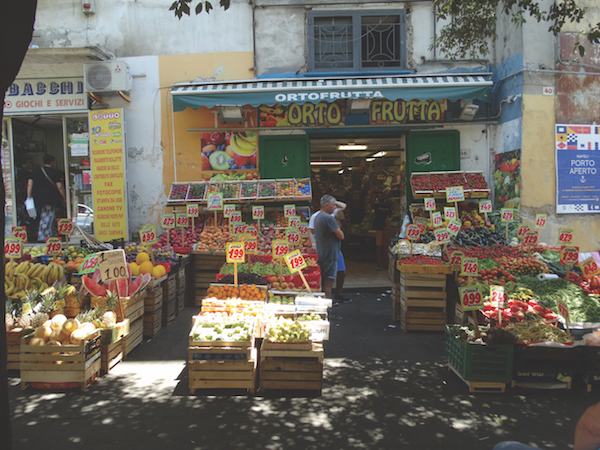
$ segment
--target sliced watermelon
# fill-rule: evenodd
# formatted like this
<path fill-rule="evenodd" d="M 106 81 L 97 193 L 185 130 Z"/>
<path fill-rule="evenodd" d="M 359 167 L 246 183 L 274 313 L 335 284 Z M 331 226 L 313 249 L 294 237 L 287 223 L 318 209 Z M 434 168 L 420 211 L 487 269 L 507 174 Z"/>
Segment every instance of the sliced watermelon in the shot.
<path fill-rule="evenodd" d="M 139 291 L 143 281 L 143 277 L 142 276 L 138 276 L 133 280 L 129 286 L 129 296 L 133 296 L 134 295 Z"/>
<path fill-rule="evenodd" d="M 128 297 L 129 283 L 128 279 L 125 278 L 123 279 L 116 280 L 116 284 L 118 292 L 119 297 Z"/>
<path fill-rule="evenodd" d="M 98 283 L 91 278 L 84 275 L 82 278 L 82 283 L 85 287 L 91 294 L 92 296 L 99 297 L 107 297 L 107 289 L 103 286 Z"/>
<path fill-rule="evenodd" d="M 143 290 L 149 283 L 152 279 L 152 276 L 148 273 L 144 273 L 146 274 L 142 274 L 142 276 L 143 282 L 141 288 L 140 286 L 140 290 Z"/>
<path fill-rule="evenodd" d="M 99 268 L 97 268 L 94 273 L 93 273 L 91 277 L 93 281 L 97 282 L 98 284 L 101 280 L 101 272 Z"/>
<path fill-rule="evenodd" d="M 103 286 L 108 290 L 113 292 L 117 292 L 116 289 L 117 289 L 116 284 L 114 281 L 105 281 L 104 283 L 103 281 Z"/>

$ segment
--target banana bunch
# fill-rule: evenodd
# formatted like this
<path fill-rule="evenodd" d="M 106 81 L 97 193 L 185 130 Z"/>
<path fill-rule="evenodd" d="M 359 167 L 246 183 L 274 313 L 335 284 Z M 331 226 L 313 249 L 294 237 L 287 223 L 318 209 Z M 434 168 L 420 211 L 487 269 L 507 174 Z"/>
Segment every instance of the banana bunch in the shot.
<path fill-rule="evenodd" d="M 243 154 L 249 154 L 253 153 L 256 149 L 257 145 L 257 135 L 251 138 L 243 136 L 238 133 L 232 133 L 230 144 L 233 149 L 236 153 Z"/>
<path fill-rule="evenodd" d="M 35 288 L 44 289 L 58 281 L 63 279 L 64 275 L 63 267 L 61 265 L 52 263 L 48 265 L 26 261 L 19 263 L 11 261 L 5 264 L 5 293 L 8 298 L 21 301 L 24 299 L 26 290 Z"/>

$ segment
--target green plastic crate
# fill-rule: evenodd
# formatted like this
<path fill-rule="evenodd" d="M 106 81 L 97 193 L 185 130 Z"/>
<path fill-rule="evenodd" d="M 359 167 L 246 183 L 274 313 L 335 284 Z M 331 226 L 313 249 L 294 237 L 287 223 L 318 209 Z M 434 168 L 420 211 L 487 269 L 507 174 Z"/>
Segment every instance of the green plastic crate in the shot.
<path fill-rule="evenodd" d="M 468 342 L 456 336 L 452 329 L 448 325 L 444 347 L 444 357 L 462 378 L 467 381 L 510 382 L 512 378 L 513 358 L 513 345 L 501 344 L 490 345 L 477 343 Z"/>

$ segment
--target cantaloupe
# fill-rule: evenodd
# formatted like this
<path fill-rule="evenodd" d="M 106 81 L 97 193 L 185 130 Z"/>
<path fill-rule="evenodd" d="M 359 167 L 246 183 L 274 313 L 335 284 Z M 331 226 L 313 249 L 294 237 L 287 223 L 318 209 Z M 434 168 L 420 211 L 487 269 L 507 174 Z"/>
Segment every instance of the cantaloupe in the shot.
<path fill-rule="evenodd" d="M 78 329 L 80 325 L 78 320 L 74 319 L 67 319 L 64 323 L 62 327 L 62 331 L 65 335 L 70 336 L 70 335 L 74 330 Z"/>
<path fill-rule="evenodd" d="M 58 314 L 52 318 L 51 321 L 51 325 L 53 329 L 53 330 L 62 329 L 62 327 L 67 320 L 66 316 L 62 314 Z"/>
<path fill-rule="evenodd" d="M 83 328 L 78 328 L 71 333 L 70 338 L 71 343 L 77 345 L 84 341 L 88 334 L 87 334 L 85 329 Z"/>
<path fill-rule="evenodd" d="M 49 338 L 53 330 L 52 330 L 51 326 L 47 325 L 48 326 L 44 325 L 37 327 L 34 332 L 34 337 L 37 338 L 41 338 L 46 342 Z"/>
<path fill-rule="evenodd" d="M 40 346 L 44 346 L 46 343 L 44 339 L 35 337 L 30 340 L 29 345 Z"/>

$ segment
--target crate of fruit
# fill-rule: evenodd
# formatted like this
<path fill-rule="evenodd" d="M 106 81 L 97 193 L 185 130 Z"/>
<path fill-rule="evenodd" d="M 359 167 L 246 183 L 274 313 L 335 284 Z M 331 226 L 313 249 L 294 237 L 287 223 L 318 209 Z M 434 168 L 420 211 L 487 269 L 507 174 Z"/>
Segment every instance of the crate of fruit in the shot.
<path fill-rule="evenodd" d="M 205 198 L 208 198 L 208 194 L 220 193 L 221 191 L 222 182 L 218 181 L 208 181 L 206 185 L 206 189 Z"/>
<path fill-rule="evenodd" d="M 178 203 L 185 202 L 187 198 L 189 189 L 189 183 L 172 183 L 170 194 L 169 193 L 168 201 L 172 203 Z"/>
<path fill-rule="evenodd" d="M 507 383 L 511 381 L 513 368 L 513 344 L 496 344 L 490 345 L 483 343 L 469 342 L 459 337 L 460 325 L 447 325 L 444 347 L 444 357 L 448 363 L 465 381 L 483 381 Z"/>
<path fill-rule="evenodd" d="M 258 195 L 258 180 L 251 180 L 245 181 L 240 183 L 240 187 L 239 198 L 244 200 L 257 199 Z"/>
<path fill-rule="evenodd" d="M 190 183 L 189 190 L 186 199 L 193 201 L 200 201 L 205 200 L 206 188 L 206 183 L 202 182 L 203 183 Z"/>
<path fill-rule="evenodd" d="M 239 197 L 240 185 L 240 181 L 224 181 L 221 185 L 218 192 L 223 193 L 223 200 L 237 200 Z"/>
<path fill-rule="evenodd" d="M 306 199 L 311 197 L 312 195 L 310 178 L 303 178 L 299 179 L 294 179 L 294 198 L 302 199 Z"/>
<path fill-rule="evenodd" d="M 431 185 L 428 173 L 416 172 L 411 173 L 411 186 L 413 198 L 424 199 L 422 198 L 433 197 L 434 191 Z"/>
<path fill-rule="evenodd" d="M 470 192 L 470 197 L 475 198 L 485 198 L 489 197 L 491 191 L 484 177 L 482 172 L 474 171 L 466 171 L 464 174 L 467 186 L 467 188 Z"/>
<path fill-rule="evenodd" d="M 277 193 L 277 199 L 292 199 L 294 196 L 294 179 L 276 179 Z"/>
<path fill-rule="evenodd" d="M 277 188 L 275 180 L 260 180 L 258 187 L 258 199 L 275 199 L 277 196 Z"/>
<path fill-rule="evenodd" d="M 249 348 L 253 346 L 254 323 L 250 323 L 246 321 L 224 321 L 214 322 L 204 320 L 202 316 L 193 316 L 194 322 L 189 337 L 189 345 L 197 347 L 236 347 Z"/>

